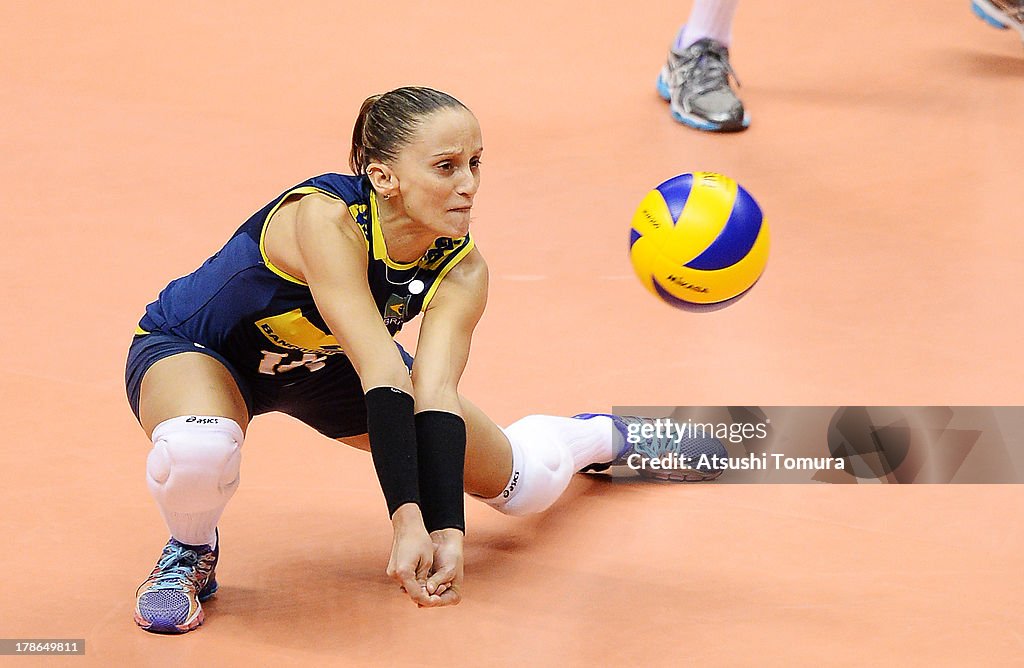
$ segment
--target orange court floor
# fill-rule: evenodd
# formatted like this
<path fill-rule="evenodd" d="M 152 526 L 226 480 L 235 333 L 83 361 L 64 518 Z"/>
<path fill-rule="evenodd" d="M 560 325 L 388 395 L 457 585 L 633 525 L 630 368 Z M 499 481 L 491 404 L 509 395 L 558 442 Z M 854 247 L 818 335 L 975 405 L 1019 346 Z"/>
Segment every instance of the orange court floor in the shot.
<path fill-rule="evenodd" d="M 385 576 L 391 533 L 369 456 L 328 441 L 287 416 L 257 417 L 247 436 L 241 486 L 222 519 L 221 592 L 206 605 L 207 623 L 183 638 L 144 634 L 131 621 L 135 589 L 153 566 L 167 533 L 143 480 L 148 442 L 129 411 L 123 389 L 124 354 L 141 311 L 169 280 L 195 269 L 249 215 L 287 187 L 321 171 L 345 171 L 352 123 L 364 97 L 405 84 L 426 84 L 459 96 L 480 118 L 486 148 L 472 231 L 491 268 L 490 300 L 461 389 L 502 425 L 530 413 L 565 415 L 623 405 L 1024 405 L 1021 176 L 1024 165 L 1024 49 L 1014 33 L 993 30 L 971 15 L 968 3 L 743 0 L 737 12 L 732 57 L 753 122 L 747 132 L 726 136 L 698 133 L 671 120 L 653 85 L 669 42 L 690 4 L 522 0 L 518 3 L 420 2 L 98 2 L 53 1 L 0 4 L 0 136 L 2 355 L 0 638 L 85 638 L 85 657 L 0 658 L 2 665 L 354 665 L 476 666 L 739 665 L 1024 665 L 1024 490 L 1018 485 L 654 485 L 629 476 L 578 477 L 550 512 L 516 520 L 468 500 L 465 601 L 453 609 L 417 610 Z M 696 169 L 729 173 L 757 197 L 771 226 L 773 245 L 767 272 L 751 293 L 729 308 L 701 315 L 674 310 L 647 294 L 632 274 L 626 252 L 630 215 L 646 191 L 672 175 Z"/>

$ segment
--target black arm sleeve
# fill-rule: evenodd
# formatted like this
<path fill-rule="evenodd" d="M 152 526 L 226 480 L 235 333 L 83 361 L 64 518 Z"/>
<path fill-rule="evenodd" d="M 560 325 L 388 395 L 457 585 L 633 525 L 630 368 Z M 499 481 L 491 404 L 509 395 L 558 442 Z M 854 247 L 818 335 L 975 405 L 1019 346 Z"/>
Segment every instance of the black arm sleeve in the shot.
<path fill-rule="evenodd" d="M 425 527 L 429 533 L 440 529 L 453 528 L 465 532 L 464 499 L 464 470 L 466 447 L 466 428 L 464 420 L 457 415 L 442 411 L 429 410 L 416 414 L 415 420 L 419 462 L 418 463 L 421 504 Z"/>
<path fill-rule="evenodd" d="M 420 492 L 418 482 L 417 446 L 413 397 L 401 390 L 391 387 L 376 387 L 366 392 L 367 428 L 373 462 L 388 508 L 390 518 L 403 503 L 420 503 Z"/>

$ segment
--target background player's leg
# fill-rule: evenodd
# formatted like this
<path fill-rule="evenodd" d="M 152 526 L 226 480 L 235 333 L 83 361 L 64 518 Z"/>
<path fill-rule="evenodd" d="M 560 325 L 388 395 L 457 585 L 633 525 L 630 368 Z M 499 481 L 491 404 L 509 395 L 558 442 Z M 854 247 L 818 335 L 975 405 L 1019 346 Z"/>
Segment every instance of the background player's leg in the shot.
<path fill-rule="evenodd" d="M 739 131 L 749 126 L 749 120 L 741 102 L 730 84 L 730 77 L 736 78 L 729 61 L 728 46 L 731 42 L 733 20 L 739 0 L 695 0 L 687 22 L 678 32 L 669 51 L 667 60 L 658 77 L 657 88 L 659 95 L 670 103 L 670 114 L 678 121 L 694 128 L 707 131 Z"/>
<path fill-rule="evenodd" d="M 687 21 L 674 47 L 681 51 L 701 39 L 710 38 L 726 46 L 730 46 L 732 34 L 732 24 L 739 0 L 695 0 Z"/>

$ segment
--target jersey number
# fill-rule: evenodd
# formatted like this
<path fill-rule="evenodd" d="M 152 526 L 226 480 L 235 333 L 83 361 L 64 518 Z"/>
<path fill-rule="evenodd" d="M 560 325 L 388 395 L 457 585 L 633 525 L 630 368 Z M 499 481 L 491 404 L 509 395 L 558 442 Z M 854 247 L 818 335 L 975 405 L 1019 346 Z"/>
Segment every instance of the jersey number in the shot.
<path fill-rule="evenodd" d="M 304 365 L 311 372 L 319 370 L 325 366 L 326 356 L 320 356 L 313 353 L 303 353 L 301 359 L 287 361 L 290 355 L 264 350 L 263 355 L 259 368 L 261 374 L 273 375 L 291 370 Z"/>

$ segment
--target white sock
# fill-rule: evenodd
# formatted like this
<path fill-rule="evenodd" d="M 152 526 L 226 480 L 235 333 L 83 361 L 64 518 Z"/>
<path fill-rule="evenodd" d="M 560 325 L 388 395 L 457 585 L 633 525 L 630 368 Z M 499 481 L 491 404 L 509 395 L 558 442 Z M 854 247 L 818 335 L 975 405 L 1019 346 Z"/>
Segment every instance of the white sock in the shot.
<path fill-rule="evenodd" d="M 504 430 L 512 447 L 513 460 L 510 480 L 501 494 L 484 502 L 507 514 L 522 515 L 543 511 L 558 499 L 567 487 L 573 474 L 589 464 L 611 462 L 621 452 L 624 442 L 609 417 L 596 417 L 584 420 L 549 416 L 535 415 L 521 419 Z"/>
<path fill-rule="evenodd" d="M 733 20 L 739 0 L 695 0 L 687 24 L 680 29 L 674 48 L 678 51 L 684 49 L 700 39 L 711 38 L 727 46 L 731 45 Z"/>

